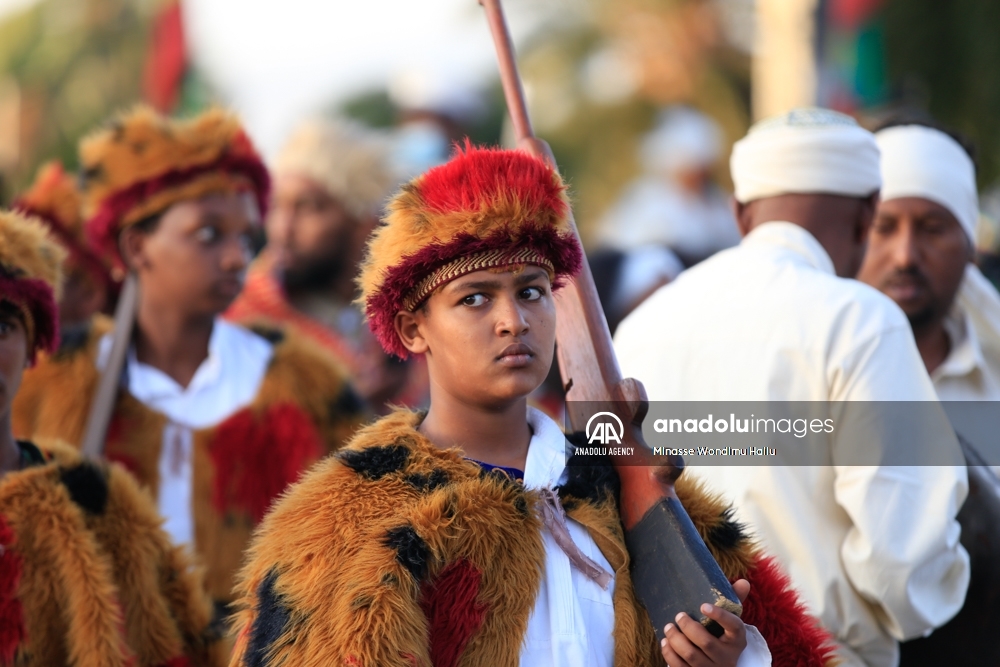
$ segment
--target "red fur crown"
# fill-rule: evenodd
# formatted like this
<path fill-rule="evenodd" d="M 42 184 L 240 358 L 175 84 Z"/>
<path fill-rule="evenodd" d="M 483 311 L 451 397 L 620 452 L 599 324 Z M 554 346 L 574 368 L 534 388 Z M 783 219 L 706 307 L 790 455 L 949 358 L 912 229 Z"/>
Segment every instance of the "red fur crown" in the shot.
<path fill-rule="evenodd" d="M 539 264 L 550 270 L 556 287 L 560 278 L 576 274 L 582 265 L 582 252 L 571 225 L 565 187 L 558 174 L 542 160 L 520 151 L 473 147 L 468 141 L 447 164 L 434 168 L 407 184 L 389 203 L 383 224 L 373 233 L 358 281 L 371 329 L 387 352 L 405 358 L 408 354 L 395 333 L 393 322 L 398 311 L 415 309 L 436 287 L 476 270 L 525 263 Z"/>

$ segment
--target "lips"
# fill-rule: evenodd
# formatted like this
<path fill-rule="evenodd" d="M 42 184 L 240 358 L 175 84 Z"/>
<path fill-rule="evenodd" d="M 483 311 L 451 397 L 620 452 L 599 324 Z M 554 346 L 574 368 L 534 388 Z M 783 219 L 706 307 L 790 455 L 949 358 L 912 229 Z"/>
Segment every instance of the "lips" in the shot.
<path fill-rule="evenodd" d="M 496 357 L 496 361 L 504 365 L 515 368 L 525 366 L 529 364 L 534 360 L 535 356 L 534 352 L 531 347 L 524 344 L 510 344 Z"/>

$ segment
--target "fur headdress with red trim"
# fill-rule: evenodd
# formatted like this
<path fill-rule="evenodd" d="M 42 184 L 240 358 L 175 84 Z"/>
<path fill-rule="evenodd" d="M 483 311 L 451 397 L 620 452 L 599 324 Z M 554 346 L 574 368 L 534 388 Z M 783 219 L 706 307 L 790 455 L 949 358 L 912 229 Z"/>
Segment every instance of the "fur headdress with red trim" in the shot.
<path fill-rule="evenodd" d="M 52 238 L 44 223 L 37 219 L 28 217 L 18 213 L 0 211 L 0 301 L 6 301 L 17 307 L 23 315 L 30 348 L 30 356 L 33 361 L 37 350 L 54 351 L 58 343 L 58 315 L 57 302 L 61 288 L 62 266 L 66 254 L 62 247 Z"/>
<path fill-rule="evenodd" d="M 68 252 L 65 269 L 68 273 L 74 266 L 84 270 L 105 287 L 111 285 L 113 281 L 108 265 L 92 250 L 84 231 L 82 213 L 82 198 L 73 176 L 65 172 L 62 165 L 56 160 L 45 164 L 40 168 L 31 187 L 14 201 L 12 208 L 26 215 L 37 218 L 47 225 L 55 238 Z"/>
<path fill-rule="evenodd" d="M 521 264 L 536 264 L 547 268 L 557 288 L 562 278 L 576 274 L 582 265 L 582 252 L 569 221 L 569 206 L 565 186 L 556 171 L 543 161 L 520 151 L 473 147 L 469 142 L 448 163 L 434 168 L 405 185 L 389 203 L 383 224 L 373 234 L 358 280 L 370 327 L 386 351 L 405 359 L 409 355 L 395 332 L 393 320 L 400 310 L 414 311 L 436 288 L 463 275 L 479 270 Z"/>
<path fill-rule="evenodd" d="M 120 230 L 162 212 L 176 202 L 198 198 L 211 193 L 248 191 L 254 194 L 262 213 L 266 210 L 270 184 L 268 172 L 237 118 L 228 112 L 218 109 L 209 110 L 189 120 L 172 120 L 147 107 L 140 107 L 119 117 L 107 127 L 84 139 L 80 145 L 80 160 L 83 173 L 84 211 L 88 233 L 96 248 L 119 262 L 117 240 Z"/>

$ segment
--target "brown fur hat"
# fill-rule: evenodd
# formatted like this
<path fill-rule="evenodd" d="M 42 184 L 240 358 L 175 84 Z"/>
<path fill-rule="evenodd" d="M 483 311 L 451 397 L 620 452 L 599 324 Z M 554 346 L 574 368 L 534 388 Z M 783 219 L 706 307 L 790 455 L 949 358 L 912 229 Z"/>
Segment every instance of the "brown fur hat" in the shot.
<path fill-rule="evenodd" d="M 118 259 L 117 238 L 120 230 L 162 212 L 176 202 L 198 198 L 211 193 L 245 191 L 254 193 L 262 213 L 266 208 L 270 184 L 267 170 L 235 115 L 219 109 L 211 109 L 189 120 L 172 120 L 147 107 L 139 107 L 117 117 L 106 127 L 83 139 L 80 145 L 80 160 L 84 178 L 83 193 L 87 231 L 95 245 L 110 257 Z"/>
<path fill-rule="evenodd" d="M 558 286 L 559 278 L 576 274 L 582 264 L 582 252 L 571 227 L 566 189 L 558 174 L 545 162 L 522 151 L 478 148 L 468 143 L 448 163 L 432 169 L 405 185 L 391 200 L 382 226 L 374 232 L 358 280 L 370 327 L 386 351 L 404 358 L 408 355 L 394 331 L 393 320 L 400 310 L 414 311 L 437 287 L 474 271 L 518 264 L 536 264 L 546 267 Z"/>
<path fill-rule="evenodd" d="M 44 224 L 40 220 L 12 212 L 0 211 L 0 300 L 8 301 L 20 309 L 24 317 L 32 360 L 37 349 L 54 350 L 58 342 L 58 312 L 56 304 L 61 289 L 62 265 L 66 253 L 52 237 Z"/>
<path fill-rule="evenodd" d="M 108 267 L 91 248 L 84 231 L 82 213 L 82 197 L 74 178 L 64 170 L 62 164 L 57 161 L 50 161 L 40 168 L 31 187 L 13 202 L 13 209 L 37 218 L 47 225 L 55 238 L 68 252 L 66 267 L 67 273 L 78 267 L 86 271 L 106 287 L 113 281 Z"/>

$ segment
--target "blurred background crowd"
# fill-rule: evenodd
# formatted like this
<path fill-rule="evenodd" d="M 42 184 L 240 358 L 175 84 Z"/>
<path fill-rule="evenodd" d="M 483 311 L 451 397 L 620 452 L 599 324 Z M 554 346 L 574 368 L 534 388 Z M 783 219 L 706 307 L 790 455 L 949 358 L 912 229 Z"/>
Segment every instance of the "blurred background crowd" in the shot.
<path fill-rule="evenodd" d="M 640 299 L 684 268 L 739 240 L 729 209 L 728 151 L 753 120 L 809 103 L 849 112 L 870 126 L 897 114 L 934 119 L 965 134 L 977 148 L 979 188 L 983 192 L 978 241 L 988 275 L 1000 243 L 1000 89 L 988 84 L 989 73 L 1000 67 L 1000 46 L 992 32 L 1000 23 L 1000 5 L 990 0 L 686 0 L 511 0 L 507 3 L 537 132 L 550 143 L 573 191 L 576 216 L 614 325 Z M 307 0 L 228 2 L 221 0 L 0 0 L 0 203 L 8 204 L 30 183 L 40 164 L 57 157 L 72 171 L 78 139 L 115 111 L 142 99 L 171 114 L 190 115 L 218 102 L 239 112 L 265 157 L 273 160 L 297 123 L 307 116 L 348 116 L 380 133 L 389 145 L 397 182 L 445 160 L 454 141 L 467 135 L 477 142 L 502 142 L 508 129 L 489 37 L 478 5 L 470 0 L 381 1 L 348 5 Z"/>

